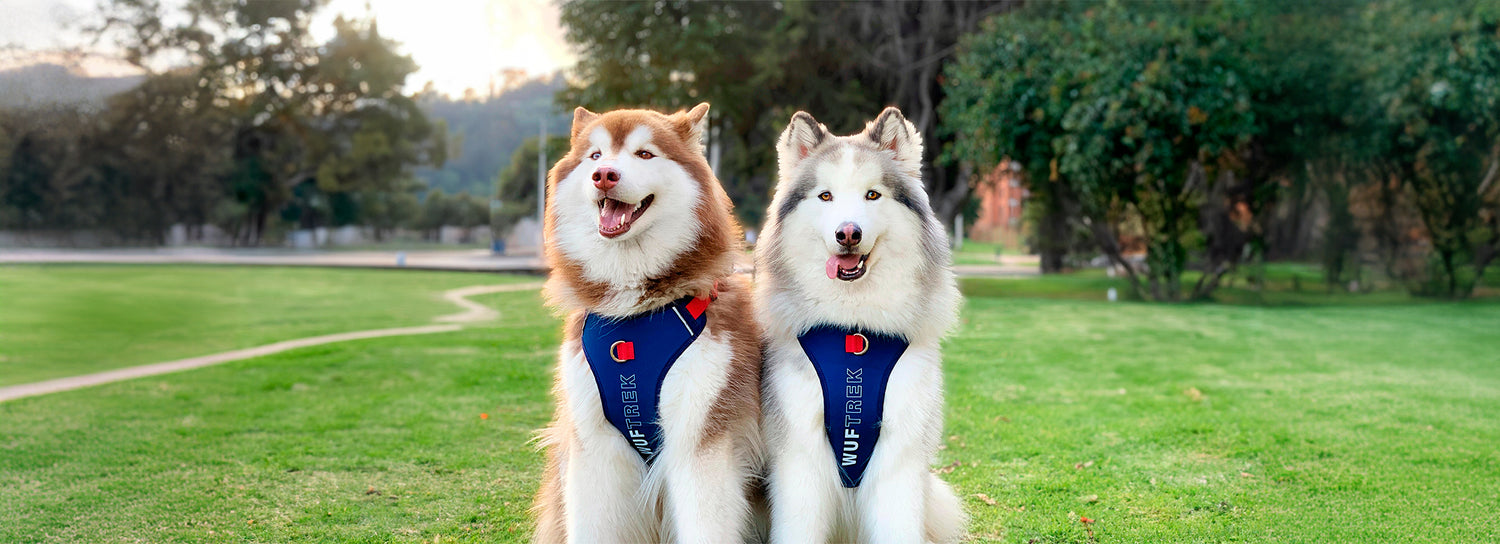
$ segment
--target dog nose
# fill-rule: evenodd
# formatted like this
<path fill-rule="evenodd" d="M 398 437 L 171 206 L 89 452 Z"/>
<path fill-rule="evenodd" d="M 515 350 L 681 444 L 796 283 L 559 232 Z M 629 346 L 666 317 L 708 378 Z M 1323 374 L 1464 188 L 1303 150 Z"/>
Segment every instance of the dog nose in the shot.
<path fill-rule="evenodd" d="M 838 226 L 835 235 L 836 240 L 841 246 L 850 247 L 856 246 L 860 243 L 862 235 L 860 227 L 856 224 L 852 222 L 845 222 Z"/>
<path fill-rule="evenodd" d="M 607 191 L 611 189 L 617 185 L 620 179 L 620 175 L 618 171 L 611 167 L 600 167 L 593 172 L 592 177 L 595 186 L 600 190 Z"/>

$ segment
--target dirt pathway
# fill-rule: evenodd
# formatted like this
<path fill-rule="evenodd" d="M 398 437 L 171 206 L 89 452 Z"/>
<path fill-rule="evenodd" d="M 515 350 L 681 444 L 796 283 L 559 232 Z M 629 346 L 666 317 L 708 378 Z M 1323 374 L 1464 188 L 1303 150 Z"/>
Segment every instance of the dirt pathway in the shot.
<path fill-rule="evenodd" d="M 5 387 L 0 387 L 0 402 L 33 396 L 71 390 L 120 381 L 204 367 L 223 363 L 268 355 L 299 348 L 324 344 L 372 338 L 439 333 L 461 330 L 462 324 L 491 320 L 500 316 L 497 311 L 466 298 L 484 294 L 533 290 L 541 288 L 541 283 L 525 283 L 521 284 L 483 285 L 460 288 L 444 292 L 443 298 L 465 309 L 464 311 L 435 318 L 441 324 L 348 332 L 290 340 L 254 347 L 166 362 L 124 368 L 96 373 Z"/>

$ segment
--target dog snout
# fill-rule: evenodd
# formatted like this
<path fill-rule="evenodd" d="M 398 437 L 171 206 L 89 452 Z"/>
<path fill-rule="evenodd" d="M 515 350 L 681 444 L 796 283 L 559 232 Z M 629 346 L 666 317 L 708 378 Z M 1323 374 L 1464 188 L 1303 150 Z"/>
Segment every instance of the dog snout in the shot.
<path fill-rule="evenodd" d="M 852 222 L 844 222 L 837 227 L 835 234 L 835 238 L 838 243 L 845 247 L 852 247 L 856 246 L 861 242 L 862 236 L 861 228 L 856 224 Z"/>
<path fill-rule="evenodd" d="M 620 174 L 615 168 L 604 166 L 606 167 L 600 167 L 594 171 L 591 177 L 595 187 L 603 191 L 608 191 L 617 185 L 620 179 Z"/>

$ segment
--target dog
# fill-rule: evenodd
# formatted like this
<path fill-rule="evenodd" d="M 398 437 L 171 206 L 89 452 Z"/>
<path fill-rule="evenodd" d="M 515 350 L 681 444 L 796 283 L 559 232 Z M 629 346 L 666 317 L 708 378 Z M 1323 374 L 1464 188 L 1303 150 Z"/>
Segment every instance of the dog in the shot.
<path fill-rule="evenodd" d="M 964 535 L 967 518 L 953 490 L 929 471 L 942 438 L 943 404 L 940 341 L 956 323 L 961 300 L 953 273 L 947 235 L 931 210 L 921 177 L 923 143 L 919 132 L 896 108 L 886 108 L 863 132 L 838 138 L 806 112 L 796 112 L 778 141 L 778 182 L 756 250 L 756 302 L 764 331 L 763 416 L 772 542 L 954 542 Z"/>
<path fill-rule="evenodd" d="M 762 452 L 759 430 L 760 343 L 748 280 L 732 274 L 736 255 L 743 253 L 742 231 L 731 214 L 732 203 L 705 160 L 703 140 L 709 107 L 707 103 L 670 115 L 644 110 L 621 110 L 598 114 L 580 107 L 574 111 L 570 151 L 549 171 L 544 226 L 546 260 L 552 269 L 543 294 L 549 306 L 566 316 L 554 386 L 555 416 L 538 439 L 548 458 L 533 510 L 537 523 L 534 541 L 590 543 L 647 542 L 723 543 L 740 541 L 752 532 L 751 501 Z"/>

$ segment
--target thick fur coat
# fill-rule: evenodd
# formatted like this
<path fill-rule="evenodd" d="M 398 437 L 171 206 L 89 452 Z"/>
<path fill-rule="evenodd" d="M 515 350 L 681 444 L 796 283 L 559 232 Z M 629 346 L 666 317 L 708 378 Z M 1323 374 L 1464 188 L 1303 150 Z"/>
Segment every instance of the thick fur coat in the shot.
<path fill-rule="evenodd" d="M 921 179 L 922 141 L 919 133 L 895 108 L 887 108 L 860 133 L 836 137 L 807 113 L 797 112 L 778 142 L 779 180 L 757 248 L 757 303 L 764 332 L 766 354 L 763 389 L 763 434 L 768 452 L 771 541 L 778 544 L 841 542 L 953 542 L 962 537 L 967 519 L 953 490 L 930 471 L 942 438 L 943 404 L 940 341 L 955 323 L 961 300 L 952 271 L 947 236 L 931 210 Z M 820 323 L 901 335 L 911 343 L 892 370 L 885 399 L 882 429 L 860 486 L 843 488 L 825 430 L 820 381 L 797 336 Z"/>
<path fill-rule="evenodd" d="M 750 496 L 761 450 L 758 431 L 760 361 L 759 338 L 747 280 L 732 275 L 735 255 L 743 251 L 741 230 L 730 213 L 732 204 L 706 162 L 702 146 L 708 103 L 669 115 L 643 110 L 623 110 L 597 114 L 578 107 L 572 127 L 570 151 L 550 170 L 544 230 L 546 259 L 552 270 L 544 292 L 550 306 L 566 317 L 553 392 L 556 402 L 554 421 L 539 436 L 548 460 L 534 507 L 537 542 L 736 542 L 750 532 Z M 661 386 L 660 413 L 663 445 L 649 467 L 603 415 L 598 389 L 579 342 L 586 313 L 623 318 L 656 309 L 684 296 L 715 296 L 707 311 L 707 329 L 678 357 Z"/>

